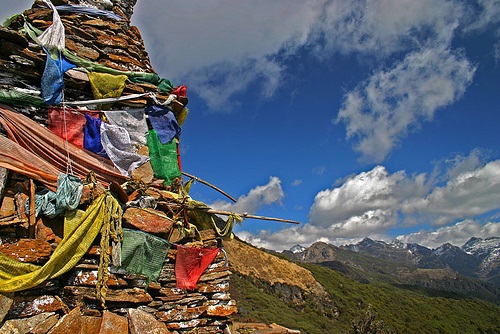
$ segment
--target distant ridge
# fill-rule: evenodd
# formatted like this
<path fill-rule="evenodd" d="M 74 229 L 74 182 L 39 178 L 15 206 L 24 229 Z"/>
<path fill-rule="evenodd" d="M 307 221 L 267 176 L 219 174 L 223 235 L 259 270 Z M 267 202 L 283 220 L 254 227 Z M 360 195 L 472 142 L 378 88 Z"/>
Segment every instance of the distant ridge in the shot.
<path fill-rule="evenodd" d="M 357 251 L 320 242 L 307 247 L 298 246 L 280 253 L 256 247 L 237 239 L 224 242 L 232 273 L 230 293 L 238 302 L 239 313 L 235 315 L 235 321 L 247 323 L 276 323 L 308 334 L 339 333 L 429 333 L 438 330 L 442 333 L 500 333 L 500 291 L 498 287 L 477 278 L 467 277 L 448 267 L 438 268 L 444 264 L 431 249 L 415 244 L 408 245 L 398 242 L 389 244 L 366 239 L 357 247 Z M 425 257 L 430 257 L 436 261 L 433 268 L 418 268 L 416 259 L 421 260 Z M 470 243 L 471 249 L 481 253 L 484 258 L 488 257 L 490 246 Z M 369 249 L 377 249 L 383 258 L 361 253 L 362 245 Z M 439 250 L 441 254 L 454 254 L 457 248 L 446 245 Z M 371 332 L 358 330 L 372 328 Z M 489 240 L 488 244 L 495 244 L 494 240 Z"/>
<path fill-rule="evenodd" d="M 424 288 L 437 290 L 464 296 L 474 297 L 500 304 L 500 237 L 492 237 L 484 239 L 474 237 L 461 247 L 454 246 L 448 243 L 432 249 L 416 244 L 405 244 L 399 241 L 388 243 L 367 238 L 356 244 L 341 246 L 336 246 L 322 242 L 317 242 L 300 252 L 284 251 L 281 254 L 295 261 L 309 263 L 315 263 L 343 273 L 361 282 L 387 282 L 391 284 L 416 288 Z"/>

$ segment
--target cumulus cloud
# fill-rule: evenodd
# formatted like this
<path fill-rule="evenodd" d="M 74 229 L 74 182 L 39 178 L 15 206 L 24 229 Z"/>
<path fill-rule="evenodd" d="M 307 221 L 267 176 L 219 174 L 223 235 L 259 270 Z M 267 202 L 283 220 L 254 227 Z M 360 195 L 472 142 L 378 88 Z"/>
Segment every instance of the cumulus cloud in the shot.
<path fill-rule="evenodd" d="M 249 193 L 238 198 L 236 203 L 232 203 L 224 201 L 217 201 L 211 204 L 210 206 L 215 209 L 241 213 L 254 214 L 265 205 L 281 204 L 281 201 L 284 197 L 284 192 L 281 186 L 281 180 L 276 177 L 271 177 L 268 183 L 264 185 L 256 187 L 249 191 Z"/>
<path fill-rule="evenodd" d="M 361 154 L 363 159 L 368 161 L 381 162 L 408 132 L 411 128 L 417 128 L 422 121 L 431 120 L 438 109 L 452 103 L 462 96 L 465 90 L 471 83 L 475 70 L 474 66 L 462 55 L 445 49 L 427 48 L 407 55 L 404 60 L 388 71 L 380 71 L 371 76 L 368 80 L 344 96 L 344 104 L 338 115 L 336 122 L 342 122 L 346 124 L 347 132 L 347 138 L 355 140 L 355 149 Z"/>
<path fill-rule="evenodd" d="M 473 217 L 497 209 L 500 202 L 500 160 L 496 160 L 488 163 L 484 166 L 473 170 L 465 171 L 459 174 L 454 178 L 449 180 L 445 186 L 434 188 L 429 195 L 421 199 L 406 203 L 403 207 L 404 213 L 410 214 L 414 212 L 425 212 L 437 218 L 433 222 L 434 225 L 443 225 L 460 218 Z"/>
<path fill-rule="evenodd" d="M 474 151 L 468 156 L 458 156 L 444 162 L 447 170 L 439 170 L 439 175 L 416 174 L 411 176 L 403 170 L 390 174 L 384 166 L 376 166 L 372 170 L 345 178 L 331 188 L 318 193 L 310 210 L 308 224 L 284 229 L 278 232 L 262 231 L 256 234 L 251 234 L 244 231 L 238 232 L 239 236 L 256 245 L 274 249 L 287 249 L 296 244 L 309 245 L 317 241 L 323 241 L 337 245 L 357 242 L 366 236 L 378 240 L 390 240 L 389 231 L 394 228 L 407 228 L 417 224 L 424 224 L 430 227 L 437 226 L 438 230 L 433 232 L 425 231 L 397 237 L 404 242 L 418 242 L 430 247 L 441 244 L 447 240 L 455 244 L 462 244 L 472 236 L 484 237 L 500 234 L 500 223 L 491 222 L 483 223 L 484 216 L 495 217 L 500 199 L 500 159 L 484 163 L 480 152 Z"/>
<path fill-rule="evenodd" d="M 387 226 L 387 221 L 393 221 L 394 214 L 399 204 L 409 196 L 415 196 L 425 193 L 426 188 L 424 175 L 418 175 L 411 178 L 403 171 L 398 172 L 391 175 L 384 166 L 377 166 L 370 171 L 346 178 L 340 186 L 320 191 L 316 196 L 309 215 L 310 223 L 316 226 L 340 226 L 344 228 L 353 229 L 364 221 L 380 221 L 381 225 Z"/>

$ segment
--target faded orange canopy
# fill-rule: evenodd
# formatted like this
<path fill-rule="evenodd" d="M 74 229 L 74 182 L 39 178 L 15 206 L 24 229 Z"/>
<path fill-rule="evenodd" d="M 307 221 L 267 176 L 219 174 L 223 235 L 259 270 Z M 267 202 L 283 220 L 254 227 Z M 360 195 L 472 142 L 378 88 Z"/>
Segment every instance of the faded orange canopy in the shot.
<path fill-rule="evenodd" d="M 101 182 L 106 186 L 112 181 L 123 183 L 127 178 L 118 171 L 111 162 L 93 153 L 78 147 L 66 141 L 40 124 L 4 105 L 0 105 L 0 123 L 12 141 L 16 143 L 47 164 L 53 166 L 58 173 L 67 173 L 68 165 L 68 161 L 70 161 L 73 174 L 83 179 L 92 171 L 95 173 L 97 180 Z"/>

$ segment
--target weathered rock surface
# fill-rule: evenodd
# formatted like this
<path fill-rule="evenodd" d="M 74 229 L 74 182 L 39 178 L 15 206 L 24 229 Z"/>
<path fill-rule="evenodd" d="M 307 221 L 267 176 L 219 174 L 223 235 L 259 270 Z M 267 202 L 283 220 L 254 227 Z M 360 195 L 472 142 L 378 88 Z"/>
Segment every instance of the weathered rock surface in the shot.
<path fill-rule="evenodd" d="M 71 270 L 27 290 L 0 295 L 0 333 L 35 333 L 39 334 L 96 333 L 222 333 L 231 322 L 230 315 L 238 311 L 229 293 L 230 272 L 224 252 L 220 252 L 212 264 L 205 270 L 194 290 L 189 291 L 176 288 L 176 248 L 172 247 L 165 258 L 158 281 L 148 283 L 145 276 L 127 273 L 121 268 L 102 265 L 107 253 L 100 246 L 100 236 Z M 138 28 L 129 25 L 135 0 L 110 1 L 84 0 L 52 0 L 53 5 L 73 4 L 111 11 L 122 16 L 124 20 L 119 20 L 79 13 L 59 12 L 65 31 L 65 42 L 67 50 L 88 61 L 128 73 L 132 71 L 155 74 Z M 0 103 L 7 103 L 42 125 L 47 125 L 47 106 L 35 104 L 41 93 L 41 79 L 45 69 L 47 55 L 22 29 L 25 21 L 42 31 L 52 25 L 53 13 L 42 1 L 36 0 L 32 7 L 13 20 L 8 27 L 0 27 L 0 93 L 24 92 L 30 98 L 13 101 L 0 99 Z M 33 183 L 28 177 L 0 167 L 0 252 L 13 259 L 44 266 L 63 239 L 65 221 L 63 216 L 53 218 L 29 216 L 25 209 L 26 200 L 32 196 Z M 132 206 L 127 208 L 121 222 L 127 227 L 166 238 L 171 237 L 170 241 L 198 247 L 220 247 L 221 242 L 213 230 L 199 231 L 203 241 L 197 240 L 195 233 L 184 235 L 173 225 L 179 221 L 186 228 L 185 213 L 177 207 L 173 210 L 147 210 Z M 134 82 L 129 78 L 121 96 L 139 93 L 154 93 L 130 100 L 113 103 L 110 109 L 141 108 L 166 101 L 172 93 L 160 89 L 154 83 Z M 66 102 L 94 99 L 87 70 L 77 67 L 64 74 L 64 96 Z M 80 207 L 83 211 L 93 200 L 106 191 L 111 191 L 124 205 L 131 193 L 121 192 L 119 188 L 106 189 L 100 184 L 89 183 L 84 185 L 84 193 L 80 201 Z M 145 164 L 131 174 L 139 193 L 158 192 L 161 182 L 153 184 L 154 175 L 150 164 Z M 168 105 L 177 117 L 188 103 L 186 96 L 178 96 Z M 96 286 L 102 283 L 106 308 L 102 307 Z M 110 245 L 109 256 L 116 252 L 115 245 Z"/>

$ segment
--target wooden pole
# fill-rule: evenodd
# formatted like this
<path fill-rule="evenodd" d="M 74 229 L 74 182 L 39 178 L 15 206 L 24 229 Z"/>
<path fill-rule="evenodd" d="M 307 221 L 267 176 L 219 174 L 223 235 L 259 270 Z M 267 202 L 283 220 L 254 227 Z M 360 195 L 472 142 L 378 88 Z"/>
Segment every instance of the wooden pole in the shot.
<path fill-rule="evenodd" d="M 231 215 L 236 214 L 241 216 L 244 218 L 249 218 L 263 220 L 276 221 L 286 223 L 296 224 L 300 224 L 300 222 L 279 218 L 270 217 L 254 215 L 246 213 L 240 214 L 232 212 L 210 209 L 207 210 L 202 208 L 198 209 L 214 214 L 227 215 Z M 192 209 L 197 209 L 197 208 L 189 208 Z"/>
<path fill-rule="evenodd" d="M 221 193 L 230 199 L 234 202 L 238 201 L 237 200 L 219 188 L 193 175 L 189 174 L 185 172 L 182 172 L 182 174 L 190 178 L 200 182 Z"/>
<path fill-rule="evenodd" d="M 30 238 L 35 238 L 36 213 L 36 201 L 35 197 L 36 187 L 34 182 L 31 178 L 30 181 L 30 193 L 29 200 L 30 198 L 29 207 L 29 225 L 28 223 L 29 229 L 28 227 Z"/>
<path fill-rule="evenodd" d="M 194 210 L 203 211 L 208 213 L 215 214 L 230 216 L 235 214 L 244 217 L 242 218 L 247 218 L 265 220 L 281 222 L 285 223 L 298 224 L 302 224 L 296 221 L 278 218 L 263 216 L 254 215 L 246 213 L 241 213 L 243 214 L 227 211 L 217 210 L 206 207 L 186 207 L 187 210 Z M 179 203 L 165 202 L 158 202 L 168 206 L 179 207 L 185 207 L 184 205 Z"/>

